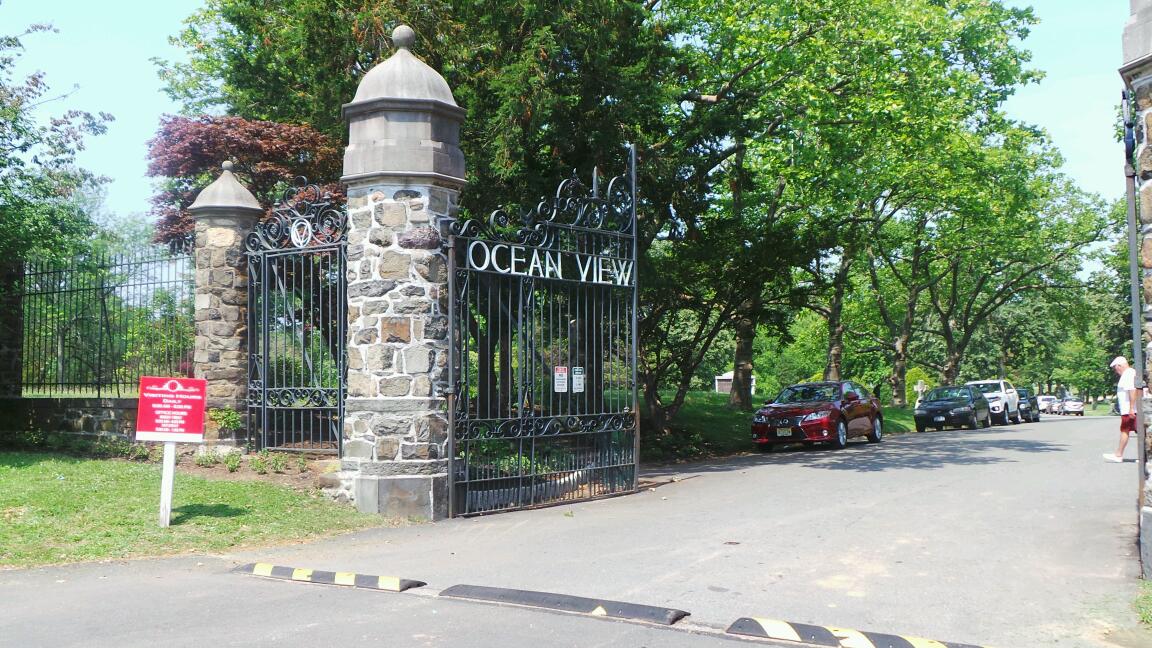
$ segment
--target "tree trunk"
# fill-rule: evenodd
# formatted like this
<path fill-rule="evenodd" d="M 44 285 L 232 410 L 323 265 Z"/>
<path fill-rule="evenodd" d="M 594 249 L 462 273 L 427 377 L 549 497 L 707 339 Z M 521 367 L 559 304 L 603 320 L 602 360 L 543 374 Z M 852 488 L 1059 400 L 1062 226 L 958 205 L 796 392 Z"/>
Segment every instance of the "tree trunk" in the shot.
<path fill-rule="evenodd" d="M 762 296 L 758 295 L 744 303 L 736 322 L 736 342 L 734 355 L 733 378 L 730 388 L 729 406 L 748 412 L 753 408 L 751 386 L 753 363 L 753 348 Z M 737 136 L 739 148 L 734 158 L 734 171 L 730 184 L 733 199 L 732 208 L 734 217 L 738 222 L 743 218 L 745 178 L 744 167 L 745 152 L 743 134 Z"/>
<path fill-rule="evenodd" d="M 953 384 L 957 382 L 960 369 L 961 358 L 959 353 L 953 352 L 949 352 L 946 362 L 943 368 L 942 376 L 945 384 Z"/>
<path fill-rule="evenodd" d="M 752 396 L 753 349 L 757 326 L 756 314 L 761 306 L 758 298 L 748 304 L 749 308 L 736 320 L 736 341 L 734 359 L 733 378 L 730 391 L 729 406 L 745 411 L 750 411 L 754 408 Z"/>
<path fill-rule="evenodd" d="M 896 340 L 892 370 L 889 381 L 893 391 L 892 401 L 894 406 L 901 407 L 907 406 L 906 392 L 907 386 L 906 376 L 907 372 L 907 339 L 902 336 Z"/>
<path fill-rule="evenodd" d="M 654 430 L 657 436 L 661 436 L 667 432 L 669 422 L 666 409 L 659 394 L 658 386 L 654 378 L 643 378 L 643 390 L 644 396 L 642 405 L 643 409 L 642 416 L 647 424 L 648 428 Z"/>
<path fill-rule="evenodd" d="M 843 302 L 852 260 L 852 251 L 847 245 L 844 249 L 840 267 L 835 274 L 833 281 L 833 291 L 829 304 L 827 319 L 828 334 L 827 361 L 824 373 L 824 380 L 841 380 L 842 372 L 844 326 L 843 321 Z"/>

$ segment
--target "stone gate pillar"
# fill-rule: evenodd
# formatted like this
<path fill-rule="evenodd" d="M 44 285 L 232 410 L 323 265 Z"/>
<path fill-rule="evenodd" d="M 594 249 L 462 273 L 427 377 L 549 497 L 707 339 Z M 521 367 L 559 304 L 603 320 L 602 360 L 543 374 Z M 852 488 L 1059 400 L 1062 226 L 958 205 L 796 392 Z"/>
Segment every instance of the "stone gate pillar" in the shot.
<path fill-rule="evenodd" d="M 465 183 L 464 160 L 458 142 L 465 111 L 457 106 L 449 86 L 441 76 L 409 51 L 416 38 L 412 29 L 401 25 L 392 33 L 397 52 L 364 75 L 353 100 L 342 108 L 349 127 L 349 143 L 345 153 L 343 182 L 348 185 L 348 382 L 341 469 L 344 492 L 362 511 L 439 520 L 447 515 L 446 401 L 444 397 L 448 351 L 447 260 L 443 247 L 445 227 L 456 213 L 458 196 Z"/>
<path fill-rule="evenodd" d="M 1143 270 L 1142 297 L 1144 318 L 1142 343 L 1147 344 L 1152 337 L 1152 311 L 1147 310 L 1152 301 L 1152 0 L 1130 0 L 1131 16 L 1123 31 L 1123 66 L 1119 69 L 1124 82 L 1135 98 L 1133 108 L 1135 120 L 1136 150 L 1135 172 L 1138 185 L 1138 209 L 1141 231 L 1140 264 Z M 1140 514 L 1140 544 L 1144 577 L 1152 579 L 1152 482 L 1149 483 L 1143 495 L 1143 505 Z M 1137 371 L 1148 373 L 1150 354 L 1145 350 L 1145 367 L 1137 367 Z M 1146 424 L 1150 413 L 1145 412 Z"/>
<path fill-rule="evenodd" d="M 247 345 L 247 263 L 244 253 L 244 239 L 264 210 L 248 189 L 241 184 L 232 172 L 232 162 L 224 162 L 222 174 L 199 194 L 189 210 L 195 220 L 195 327 L 194 376 L 207 380 L 207 407 L 233 409 L 244 415 L 246 408 L 248 368 Z M 223 441 L 215 424 L 208 420 L 205 437 L 208 442 Z"/>
<path fill-rule="evenodd" d="M 23 290 L 24 266 L 22 261 L 0 261 L 0 397 L 10 397 L 19 398 L 22 393 L 23 367 L 24 310 L 22 297 Z"/>

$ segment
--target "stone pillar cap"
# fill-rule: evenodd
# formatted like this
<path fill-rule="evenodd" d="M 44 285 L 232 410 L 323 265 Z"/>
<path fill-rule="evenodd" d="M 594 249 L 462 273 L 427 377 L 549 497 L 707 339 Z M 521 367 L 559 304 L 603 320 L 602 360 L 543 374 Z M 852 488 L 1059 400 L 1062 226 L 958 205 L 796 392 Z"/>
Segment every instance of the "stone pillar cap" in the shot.
<path fill-rule="evenodd" d="M 222 172 L 216 180 L 201 191 L 194 202 L 188 209 L 193 214 L 208 211 L 221 211 L 250 212 L 262 214 L 264 209 L 249 190 L 236 178 L 232 171 L 234 165 L 230 160 L 222 163 Z"/>
<path fill-rule="evenodd" d="M 360 82 L 351 105 L 358 104 L 384 98 L 435 101 L 452 106 L 457 106 L 448 83 L 440 74 L 410 52 L 410 47 L 414 44 L 416 36 L 414 30 L 406 25 L 398 25 L 393 32 L 392 37 L 397 50 L 391 57 L 369 70 Z"/>

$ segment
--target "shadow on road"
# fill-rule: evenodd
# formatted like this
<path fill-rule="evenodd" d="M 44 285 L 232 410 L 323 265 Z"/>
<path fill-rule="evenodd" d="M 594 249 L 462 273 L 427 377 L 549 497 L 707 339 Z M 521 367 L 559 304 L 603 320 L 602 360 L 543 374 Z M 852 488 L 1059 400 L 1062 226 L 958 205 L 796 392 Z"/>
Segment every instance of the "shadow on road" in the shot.
<path fill-rule="evenodd" d="M 650 478 L 697 472 L 702 473 L 740 470 L 762 465 L 802 465 L 810 468 L 864 472 L 906 469 L 934 470 L 950 465 L 984 465 L 1016 462 L 1009 456 L 1004 456 L 1004 452 L 1039 453 L 1068 451 L 1066 445 L 1051 442 L 999 437 L 1000 432 L 994 429 L 979 432 L 963 431 L 931 432 L 889 439 L 878 445 L 853 440 L 844 450 L 835 451 L 824 447 L 788 446 L 771 454 L 734 456 L 697 463 L 654 467 L 644 470 L 644 476 Z"/>

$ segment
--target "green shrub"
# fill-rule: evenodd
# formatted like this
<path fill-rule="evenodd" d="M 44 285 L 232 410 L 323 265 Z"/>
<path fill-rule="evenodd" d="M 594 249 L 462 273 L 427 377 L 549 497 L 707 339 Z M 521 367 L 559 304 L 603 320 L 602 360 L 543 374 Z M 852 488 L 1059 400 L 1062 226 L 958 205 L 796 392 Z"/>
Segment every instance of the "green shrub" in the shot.
<path fill-rule="evenodd" d="M 239 452 L 231 452 L 224 456 L 223 462 L 229 473 L 234 473 L 241 467 L 242 457 Z"/>
<path fill-rule="evenodd" d="M 243 426 L 243 420 L 239 412 L 233 409 L 227 408 L 212 408 L 207 411 L 209 419 L 218 425 L 221 431 L 238 432 Z"/>
<path fill-rule="evenodd" d="M 249 458 L 249 467 L 258 474 L 267 474 L 270 460 L 270 454 L 267 449 L 263 449 L 256 455 Z"/>
<path fill-rule="evenodd" d="M 299 473 L 303 473 L 309 470 L 307 458 L 303 455 L 299 455 L 296 459 L 296 467 Z"/>
<path fill-rule="evenodd" d="M 211 468 L 217 465 L 221 462 L 220 456 L 213 450 L 210 450 L 197 454 L 195 461 L 196 466 Z"/>
<path fill-rule="evenodd" d="M 272 471 L 279 474 L 285 473 L 287 471 L 288 461 L 288 456 L 280 452 L 275 454 L 271 454 L 268 458 L 268 464 Z"/>
<path fill-rule="evenodd" d="M 127 452 L 127 458 L 136 461 L 148 462 L 151 458 L 151 449 L 147 444 L 141 443 L 135 443 L 130 446 Z"/>

